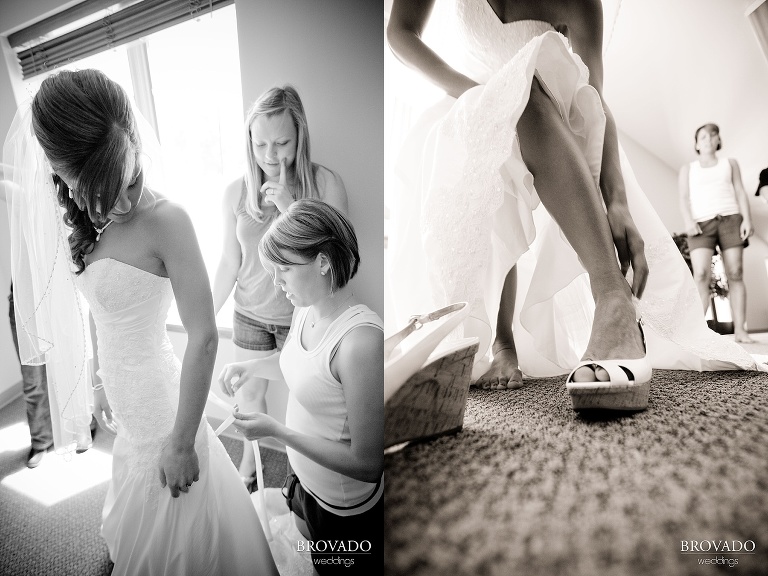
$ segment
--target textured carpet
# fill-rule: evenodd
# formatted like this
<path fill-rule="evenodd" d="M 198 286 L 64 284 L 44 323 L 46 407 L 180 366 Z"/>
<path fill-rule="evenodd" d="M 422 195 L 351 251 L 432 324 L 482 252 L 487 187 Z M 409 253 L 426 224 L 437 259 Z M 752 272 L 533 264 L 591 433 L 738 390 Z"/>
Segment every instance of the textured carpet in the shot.
<path fill-rule="evenodd" d="M 627 416 L 584 419 L 573 411 L 562 378 L 529 380 L 521 390 L 498 392 L 471 389 L 462 433 L 411 446 L 385 457 L 385 566 L 388 576 L 475 575 L 645 575 L 768 574 L 768 374 L 752 372 L 694 373 L 655 370 L 648 411 Z M 755 545 L 755 554 L 681 554 L 683 540 L 752 540 Z M 717 556 L 738 561 L 737 566 L 700 564 Z"/>
<path fill-rule="evenodd" d="M 0 576 L 108 576 L 112 568 L 106 545 L 100 536 L 101 512 L 107 490 L 106 481 L 52 505 L 47 506 L 25 494 L 11 488 L 5 480 L 17 472 L 26 470 L 26 462 L 29 446 L 13 448 L 7 439 L 5 445 L 0 439 Z M 262 448 L 261 455 L 265 469 L 264 474 L 265 484 L 269 487 L 282 487 L 286 471 L 286 457 L 283 452 Z M 19 398 L 0 410 L 0 435 L 20 423 L 27 424 L 23 399 Z M 220 436 L 234 464 L 239 464 L 242 454 L 242 441 Z M 100 430 L 96 435 L 93 449 L 110 454 L 114 437 Z M 37 477 L 46 475 L 45 466 L 30 470 Z M 51 477 L 43 479 L 54 489 L 60 478 Z M 59 458 L 54 454 L 46 454 L 45 458 Z"/>

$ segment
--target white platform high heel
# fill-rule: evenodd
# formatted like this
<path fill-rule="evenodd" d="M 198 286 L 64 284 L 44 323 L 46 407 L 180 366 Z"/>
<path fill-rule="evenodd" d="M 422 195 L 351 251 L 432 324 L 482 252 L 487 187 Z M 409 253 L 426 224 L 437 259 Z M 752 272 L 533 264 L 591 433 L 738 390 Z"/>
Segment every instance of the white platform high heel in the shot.
<path fill-rule="evenodd" d="M 639 411 L 647 409 L 652 369 L 649 360 L 645 356 L 637 359 L 593 360 L 582 361 L 571 371 L 566 381 L 566 387 L 570 394 L 574 410 L 580 411 L 593 409 L 627 411 Z M 609 375 L 609 381 L 579 382 L 573 381 L 573 375 L 577 369 L 586 366 L 593 369 L 597 367 L 603 368 Z M 642 321 L 637 321 L 643 338 L 643 344 L 645 349 L 645 339 L 642 327 Z"/>

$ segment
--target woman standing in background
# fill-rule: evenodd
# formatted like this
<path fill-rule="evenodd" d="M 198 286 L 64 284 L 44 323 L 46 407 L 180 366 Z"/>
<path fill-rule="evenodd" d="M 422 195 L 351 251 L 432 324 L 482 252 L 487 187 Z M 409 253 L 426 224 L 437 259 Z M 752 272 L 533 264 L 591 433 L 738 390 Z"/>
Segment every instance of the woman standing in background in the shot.
<path fill-rule="evenodd" d="M 700 158 L 681 168 L 679 176 L 680 206 L 686 229 L 694 277 L 705 313 L 710 305 L 711 264 L 715 249 L 719 246 L 724 261 L 733 320 L 735 341 L 742 343 L 755 343 L 746 330 L 746 290 L 743 278 L 743 250 L 754 231 L 748 199 L 742 183 L 740 168 L 735 159 L 721 159 L 716 156 L 722 145 L 718 126 L 709 122 L 695 131 L 695 150 Z"/>
<path fill-rule="evenodd" d="M 328 168 L 311 161 L 309 131 L 303 105 L 297 91 L 290 85 L 270 88 L 260 96 L 248 111 L 245 124 L 247 169 L 245 175 L 231 183 L 225 190 L 223 201 L 224 234 L 222 254 L 213 285 L 214 310 L 217 315 L 234 288 L 233 340 L 236 361 L 268 356 L 281 349 L 288 333 L 294 307 L 283 293 L 275 289 L 271 278 L 260 262 L 257 249 L 259 242 L 273 221 L 296 200 L 304 198 L 318 198 L 346 213 L 348 208 L 346 191 L 341 177 Z M 267 412 L 266 397 L 268 380 L 262 380 L 242 392 L 239 404 L 243 410 Z M 256 478 L 256 462 L 249 442 L 245 441 L 242 461 L 239 468 L 243 481 L 250 490 Z"/>

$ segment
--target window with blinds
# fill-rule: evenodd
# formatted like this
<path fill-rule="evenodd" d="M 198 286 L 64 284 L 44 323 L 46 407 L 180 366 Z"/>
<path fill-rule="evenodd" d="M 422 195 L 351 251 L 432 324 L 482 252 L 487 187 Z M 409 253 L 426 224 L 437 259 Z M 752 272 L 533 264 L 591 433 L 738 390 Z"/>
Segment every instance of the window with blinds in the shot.
<path fill-rule="evenodd" d="M 113 0 L 87 0 L 71 8 L 8 36 L 9 43 L 15 51 L 25 80 L 58 67 L 119 46 L 188 20 L 194 19 L 228 5 L 233 4 L 235 0 L 139 0 L 117 2 Z"/>

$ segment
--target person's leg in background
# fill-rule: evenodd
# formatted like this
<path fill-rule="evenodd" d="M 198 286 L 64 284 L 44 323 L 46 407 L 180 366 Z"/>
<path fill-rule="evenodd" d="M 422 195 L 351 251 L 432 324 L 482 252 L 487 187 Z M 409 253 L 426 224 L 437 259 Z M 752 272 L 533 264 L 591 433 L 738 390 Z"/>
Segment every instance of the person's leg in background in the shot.
<path fill-rule="evenodd" d="M 732 314 L 734 330 L 734 337 L 737 342 L 744 343 L 755 343 L 746 330 L 746 291 L 745 284 L 743 280 L 743 248 L 742 246 L 728 248 L 723 251 L 723 260 L 726 276 L 728 283 L 728 293 Z"/>
<path fill-rule="evenodd" d="M 693 272 L 694 281 L 700 296 L 704 312 L 708 310 L 711 300 L 711 274 L 712 258 L 714 254 L 714 250 L 706 247 L 700 248 L 690 248 L 690 255 Z"/>
<path fill-rule="evenodd" d="M 45 365 L 30 366 L 21 364 L 23 392 L 25 398 L 28 424 L 30 429 L 31 445 L 27 466 L 33 468 L 39 465 L 45 452 L 53 445 L 53 434 L 50 413 Z M 19 349 L 12 286 L 9 296 L 9 318 L 14 345 L 19 358 Z"/>

